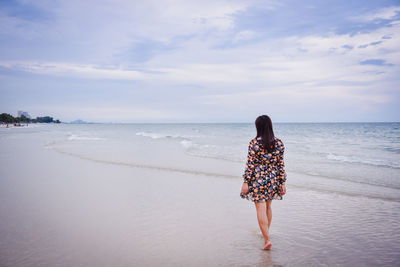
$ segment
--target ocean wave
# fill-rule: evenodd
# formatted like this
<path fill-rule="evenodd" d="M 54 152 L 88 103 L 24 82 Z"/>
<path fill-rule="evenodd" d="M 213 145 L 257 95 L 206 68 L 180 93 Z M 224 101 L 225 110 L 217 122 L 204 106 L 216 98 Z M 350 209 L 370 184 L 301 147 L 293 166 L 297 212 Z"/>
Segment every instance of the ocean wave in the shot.
<path fill-rule="evenodd" d="M 385 150 L 393 153 L 400 154 L 400 148 L 392 147 L 383 147 L 384 150 L 385 148 Z"/>
<path fill-rule="evenodd" d="M 343 162 L 350 163 L 357 163 L 361 164 L 377 166 L 395 168 L 400 168 L 400 164 L 397 162 L 390 161 L 381 159 L 373 159 L 361 158 L 354 156 L 350 156 L 336 155 L 331 153 L 326 156 L 327 159 Z"/>
<path fill-rule="evenodd" d="M 185 148 L 188 149 L 195 146 L 194 142 L 190 140 L 185 140 L 187 139 L 183 140 L 179 143 Z"/>
<path fill-rule="evenodd" d="M 185 135 L 171 134 L 158 133 L 152 132 L 137 132 L 136 134 L 137 136 L 141 136 L 148 137 L 153 139 L 168 138 L 181 139 L 185 139 L 185 140 L 189 139 L 194 136 Z"/>
<path fill-rule="evenodd" d="M 212 147 L 216 147 L 217 146 L 207 144 L 203 145 L 197 143 L 192 140 L 193 136 L 194 138 L 196 136 L 184 135 L 179 135 L 158 133 L 150 132 L 137 132 L 136 135 L 141 136 L 148 137 L 154 139 L 168 138 L 173 139 L 180 140 L 180 144 L 187 150 L 192 150 L 190 151 L 196 150 L 201 151 L 208 148 Z"/>
<path fill-rule="evenodd" d="M 214 144 L 206 143 L 199 143 L 194 140 L 201 138 L 204 142 L 204 136 L 200 135 L 169 134 L 154 132 L 146 131 L 136 132 L 136 136 L 141 136 L 148 137 L 152 139 L 157 139 L 168 138 L 177 140 L 182 147 L 184 148 L 187 155 L 196 157 L 218 159 L 233 162 L 241 162 L 245 160 L 243 156 L 236 156 L 237 151 L 227 151 L 226 147 Z M 200 133 L 200 130 L 196 131 Z"/>
<path fill-rule="evenodd" d="M 80 140 L 87 141 L 93 141 L 106 140 L 105 138 L 97 137 L 87 136 L 83 136 L 72 134 L 70 135 L 69 135 L 67 139 L 70 141 L 82 141 Z"/>

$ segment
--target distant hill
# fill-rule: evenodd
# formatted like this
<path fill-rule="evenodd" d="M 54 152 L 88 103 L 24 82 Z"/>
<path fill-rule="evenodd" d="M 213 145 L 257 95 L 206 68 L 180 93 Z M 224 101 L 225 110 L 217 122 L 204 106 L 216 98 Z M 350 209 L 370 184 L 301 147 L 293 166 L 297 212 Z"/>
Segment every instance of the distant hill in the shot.
<path fill-rule="evenodd" d="M 75 120 L 70 122 L 72 124 L 89 124 L 93 122 L 87 122 L 80 119 Z"/>

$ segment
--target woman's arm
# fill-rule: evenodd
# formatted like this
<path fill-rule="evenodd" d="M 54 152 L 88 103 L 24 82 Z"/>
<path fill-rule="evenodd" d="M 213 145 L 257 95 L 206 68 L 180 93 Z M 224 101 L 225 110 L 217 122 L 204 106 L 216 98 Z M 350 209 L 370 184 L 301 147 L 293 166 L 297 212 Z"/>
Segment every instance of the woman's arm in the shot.
<path fill-rule="evenodd" d="M 280 152 L 278 156 L 277 167 L 278 165 L 278 173 L 279 171 L 278 177 L 278 181 L 280 181 L 280 184 L 284 186 L 287 178 L 287 175 L 285 170 L 284 157 L 284 153 L 285 149 L 284 145 L 282 141 L 278 141 L 281 143 L 277 145 L 280 146 Z"/>
<path fill-rule="evenodd" d="M 253 140 L 249 142 L 248 153 L 246 165 L 243 177 L 244 182 L 250 185 L 250 184 L 253 179 L 254 166 L 256 158 L 256 151 L 254 145 L 254 140 Z"/>

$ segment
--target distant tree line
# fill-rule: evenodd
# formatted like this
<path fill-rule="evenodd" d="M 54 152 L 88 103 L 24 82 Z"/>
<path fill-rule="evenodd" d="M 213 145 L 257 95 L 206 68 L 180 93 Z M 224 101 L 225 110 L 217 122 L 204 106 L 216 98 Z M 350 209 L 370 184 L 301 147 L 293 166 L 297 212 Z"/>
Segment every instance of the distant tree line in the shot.
<path fill-rule="evenodd" d="M 35 118 L 37 119 L 32 119 L 28 118 L 23 115 L 22 115 L 19 117 L 14 117 L 11 115 L 6 113 L 2 113 L 1 115 L 0 113 L 0 122 L 7 123 L 19 123 L 23 122 L 28 123 L 59 123 L 61 122 L 57 119 L 58 120 L 53 120 L 53 118 L 49 116 L 39 117 Z"/>

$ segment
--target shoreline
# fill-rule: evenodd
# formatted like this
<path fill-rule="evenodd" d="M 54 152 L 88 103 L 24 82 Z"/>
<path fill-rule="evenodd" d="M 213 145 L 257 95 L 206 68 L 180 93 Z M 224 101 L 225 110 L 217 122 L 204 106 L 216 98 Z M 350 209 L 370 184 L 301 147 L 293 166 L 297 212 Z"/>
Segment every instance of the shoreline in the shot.
<path fill-rule="evenodd" d="M 361 184 L 361 185 L 366 191 L 360 191 L 360 183 L 344 180 L 339 180 L 328 177 L 324 177 L 320 175 L 315 175 L 293 172 L 287 172 L 289 177 L 293 178 L 291 182 L 286 186 L 295 188 L 320 192 L 329 193 L 355 197 L 362 197 L 366 198 L 396 202 L 400 202 L 400 190 L 397 188 L 386 187 L 381 185 L 367 184 Z M 153 170 L 157 170 L 175 173 L 180 173 L 192 175 L 200 175 L 221 178 L 236 179 L 234 180 L 242 181 L 241 175 L 237 175 L 226 173 L 220 173 L 199 169 L 187 169 L 180 167 L 157 165 L 129 162 L 125 162 L 102 159 L 96 159 L 95 157 L 82 155 L 72 152 L 64 151 L 56 146 L 53 142 L 50 147 L 46 147 L 58 153 L 81 159 L 87 161 L 96 162 L 96 163 L 134 168 L 140 168 Z M 204 161 L 203 165 L 208 164 L 213 161 L 224 161 L 223 159 L 205 158 L 197 157 L 197 156 L 185 155 L 195 160 L 202 160 Z M 388 190 L 386 195 L 380 195 L 374 194 L 374 187 L 384 187 Z M 333 180 L 336 185 L 340 185 L 341 190 L 324 185 L 323 182 Z M 237 163 L 229 162 L 230 164 L 237 165 L 236 169 L 240 171 L 242 163 Z"/>
<path fill-rule="evenodd" d="M 11 128 L 24 127 L 28 127 L 28 124 L 20 124 L 16 123 L 2 124 L 0 122 L 0 128 Z"/>

